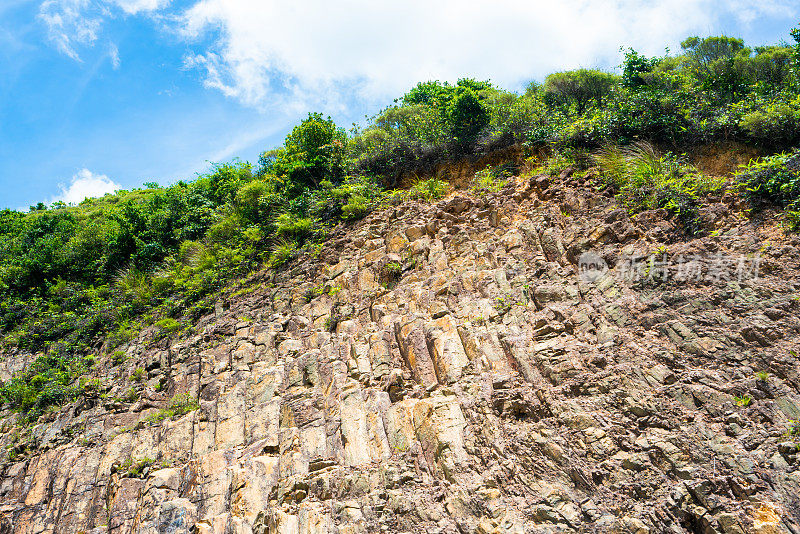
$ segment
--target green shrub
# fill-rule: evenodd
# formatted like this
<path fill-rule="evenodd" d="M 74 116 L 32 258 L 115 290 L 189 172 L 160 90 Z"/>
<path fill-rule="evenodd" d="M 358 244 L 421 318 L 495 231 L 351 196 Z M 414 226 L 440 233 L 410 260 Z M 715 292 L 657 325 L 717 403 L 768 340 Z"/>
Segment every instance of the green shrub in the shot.
<path fill-rule="evenodd" d="M 140 331 L 140 325 L 137 321 L 125 320 L 119 323 L 108 335 L 107 339 L 109 347 L 116 347 L 128 342 L 136 338 Z"/>
<path fill-rule="evenodd" d="M 787 222 L 792 230 L 797 232 L 800 231 L 800 210 L 788 210 L 786 213 Z"/>
<path fill-rule="evenodd" d="M 382 269 L 380 275 L 381 282 L 383 286 L 390 289 L 396 286 L 402 275 L 403 268 L 400 262 L 393 261 L 385 263 Z"/>
<path fill-rule="evenodd" d="M 271 176 L 263 176 L 244 185 L 235 194 L 233 205 L 236 214 L 241 218 L 250 222 L 267 226 L 274 213 L 283 209 L 287 200 L 282 193 L 285 183 Z"/>
<path fill-rule="evenodd" d="M 241 231 L 241 222 L 238 218 L 231 216 L 223 217 L 211 226 L 207 234 L 208 241 L 215 244 L 223 244 L 228 243 L 236 239 Z"/>
<path fill-rule="evenodd" d="M 293 257 L 297 250 L 297 247 L 295 243 L 290 241 L 282 241 L 284 242 L 279 242 L 273 250 L 268 261 L 268 265 L 272 268 L 277 268 L 285 264 Z"/>
<path fill-rule="evenodd" d="M 498 192 L 507 184 L 510 177 L 513 176 L 513 165 L 507 165 L 488 166 L 482 170 L 475 173 L 472 188 L 473 192 Z"/>
<path fill-rule="evenodd" d="M 176 395 L 170 399 L 167 407 L 146 417 L 143 421 L 150 424 L 157 424 L 164 420 L 182 416 L 199 408 L 199 404 L 195 398 L 188 393 L 184 393 Z"/>
<path fill-rule="evenodd" d="M 619 76 L 592 69 L 579 69 L 572 71 L 555 73 L 546 77 L 544 85 L 544 93 L 551 104 L 566 106 L 575 106 L 577 114 L 583 114 L 590 103 L 594 102 L 597 106 L 601 106 L 605 97 L 610 93 L 612 89 L 619 81 Z"/>
<path fill-rule="evenodd" d="M 635 88 L 640 87 L 646 84 L 643 74 L 651 72 L 659 63 L 659 58 L 649 58 L 639 53 L 632 48 L 624 52 L 623 71 L 621 82 L 622 86 L 628 88 Z"/>
<path fill-rule="evenodd" d="M 48 409 L 52 406 L 57 406 L 76 398 L 84 384 L 75 384 L 77 378 L 86 371 L 82 359 L 70 355 L 51 352 L 40 356 L 23 372 L 13 377 L 10 381 L 0 384 L 0 398 L 12 409 L 23 415 L 22 423 L 34 421 Z"/>
<path fill-rule="evenodd" d="M 601 125 L 590 124 L 597 132 L 592 144 L 614 143 L 627 144 L 639 139 L 645 139 L 654 142 L 676 143 L 696 139 L 699 135 L 695 122 L 691 114 L 696 104 L 684 92 L 668 91 L 621 91 L 607 102 L 600 116 Z"/>
<path fill-rule="evenodd" d="M 450 103 L 447 110 L 448 118 L 454 138 L 461 142 L 466 142 L 472 140 L 484 128 L 489 124 L 490 116 L 488 111 L 481 102 L 473 90 L 469 89 L 464 89 L 457 94 Z"/>
<path fill-rule="evenodd" d="M 163 318 L 155 323 L 155 326 L 164 334 L 168 334 L 176 332 L 182 328 L 182 324 L 178 321 L 172 318 Z"/>
<path fill-rule="evenodd" d="M 312 194 L 310 205 L 310 213 L 325 223 L 333 223 L 340 219 L 347 221 L 359 219 L 365 216 L 377 206 L 383 197 L 382 189 L 374 178 L 369 176 L 360 176 L 358 177 L 347 177 L 341 184 L 335 185 L 327 180 L 322 182 L 319 189 Z"/>
<path fill-rule="evenodd" d="M 763 109 L 752 111 L 741 118 L 739 125 L 753 140 L 771 146 L 784 146 L 800 141 L 800 98 L 790 103 L 776 102 L 770 104 Z"/>
<path fill-rule="evenodd" d="M 736 178 L 746 196 L 757 209 L 767 203 L 775 204 L 787 208 L 787 220 L 792 228 L 796 230 L 800 229 L 797 218 L 797 213 L 800 208 L 800 152 L 783 153 L 768 157 L 755 160 L 740 168 L 736 174 Z"/>
<path fill-rule="evenodd" d="M 314 221 L 307 217 L 299 218 L 288 213 L 284 213 L 278 217 L 276 225 L 276 233 L 280 236 L 286 238 L 303 239 L 311 233 L 314 225 Z"/>
<path fill-rule="evenodd" d="M 344 174 L 344 160 L 347 137 L 345 131 L 337 126 L 330 117 L 325 118 L 319 113 L 311 113 L 286 137 L 283 148 L 273 151 L 263 153 L 260 159 L 261 165 L 259 174 L 264 175 L 271 174 L 283 179 L 287 187 L 287 195 L 296 196 L 307 188 L 316 188 L 323 179 L 339 180 Z"/>
<path fill-rule="evenodd" d="M 417 180 L 411 188 L 409 193 L 411 198 L 428 201 L 436 200 L 444 196 L 447 192 L 449 188 L 449 184 L 445 181 L 434 178 L 430 178 L 426 180 Z"/>
<path fill-rule="evenodd" d="M 700 197 L 713 192 L 719 192 L 724 186 L 723 182 L 712 180 L 700 174 L 692 167 L 686 166 L 670 154 L 663 155 L 658 153 L 653 146 L 646 143 L 638 143 L 627 147 L 608 146 L 599 151 L 595 156 L 607 185 L 618 191 L 618 199 L 632 213 L 651 209 L 664 208 L 677 217 L 689 233 L 697 233 L 700 229 L 697 210 Z"/>

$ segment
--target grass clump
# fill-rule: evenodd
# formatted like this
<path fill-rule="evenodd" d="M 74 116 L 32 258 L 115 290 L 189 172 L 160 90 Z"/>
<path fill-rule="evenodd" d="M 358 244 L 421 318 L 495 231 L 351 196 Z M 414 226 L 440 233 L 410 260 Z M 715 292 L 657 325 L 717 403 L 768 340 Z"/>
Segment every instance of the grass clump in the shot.
<path fill-rule="evenodd" d="M 143 421 L 148 424 L 155 425 L 167 419 L 171 419 L 175 417 L 179 417 L 199 408 L 199 404 L 197 400 L 192 397 L 189 393 L 182 393 L 171 398 L 167 407 L 146 417 Z"/>
<path fill-rule="evenodd" d="M 475 194 L 481 192 L 488 193 L 497 192 L 504 188 L 508 182 L 509 178 L 513 175 L 513 165 L 503 165 L 491 166 L 489 165 L 484 169 L 475 173 L 473 181 L 472 190 Z"/>
<path fill-rule="evenodd" d="M 284 213 L 277 218 L 276 225 L 276 234 L 284 238 L 288 238 L 303 239 L 311 233 L 314 223 L 313 219 L 306 217 L 299 218 L 288 213 Z"/>
<path fill-rule="evenodd" d="M 170 334 L 180 330 L 182 326 L 180 322 L 172 318 L 165 318 L 156 322 L 155 325 L 160 331 L 163 334 Z"/>
<path fill-rule="evenodd" d="M 417 180 L 412 186 L 409 192 L 409 197 L 413 199 L 428 201 L 428 202 L 440 199 L 448 192 L 449 188 L 448 182 L 433 177 L 426 180 Z"/>
<path fill-rule="evenodd" d="M 139 459 L 129 458 L 122 464 L 115 466 L 114 471 L 120 474 L 120 478 L 144 478 L 150 467 L 156 463 L 156 460 L 149 457 L 137 458 Z"/>
<path fill-rule="evenodd" d="M 292 241 L 281 241 L 276 246 L 270 255 L 268 262 L 269 267 L 273 268 L 277 268 L 282 266 L 288 262 L 293 257 L 297 251 L 297 245 Z"/>
<path fill-rule="evenodd" d="M 701 227 L 697 211 L 702 196 L 723 190 L 724 182 L 710 179 L 701 174 L 693 167 L 686 165 L 678 158 L 671 154 L 661 154 L 649 143 L 639 142 L 626 147 L 606 146 L 595 154 L 595 160 L 602 171 L 605 184 L 617 192 L 618 200 L 632 213 L 653 209 L 664 208 L 679 220 L 690 234 L 700 233 Z"/>
<path fill-rule="evenodd" d="M 127 403 L 133 403 L 139 399 L 139 392 L 132 386 L 128 389 L 127 389 L 121 398 L 121 400 Z"/>
<path fill-rule="evenodd" d="M 110 361 L 112 365 L 117 366 L 122 364 L 126 360 L 126 356 L 124 352 L 120 350 L 116 350 L 111 353 Z"/>
<path fill-rule="evenodd" d="M 800 421 L 796 420 L 789 420 L 789 426 L 787 430 L 787 436 L 794 438 L 800 435 Z"/>
<path fill-rule="evenodd" d="M 309 303 L 321 295 L 325 294 L 325 289 L 324 285 L 320 284 L 312 287 L 307 290 L 304 294 L 304 298 L 307 303 Z"/>
<path fill-rule="evenodd" d="M 395 278 L 399 277 L 402 271 L 402 266 L 399 262 L 393 261 L 385 264 L 385 269 L 388 276 Z"/>
<path fill-rule="evenodd" d="M 337 316 L 333 314 L 326 318 L 324 325 L 324 329 L 329 332 L 335 332 L 336 329 L 341 319 Z"/>
<path fill-rule="evenodd" d="M 513 300 L 509 297 L 496 297 L 493 306 L 498 313 L 502 315 L 510 311 L 513 305 Z"/>

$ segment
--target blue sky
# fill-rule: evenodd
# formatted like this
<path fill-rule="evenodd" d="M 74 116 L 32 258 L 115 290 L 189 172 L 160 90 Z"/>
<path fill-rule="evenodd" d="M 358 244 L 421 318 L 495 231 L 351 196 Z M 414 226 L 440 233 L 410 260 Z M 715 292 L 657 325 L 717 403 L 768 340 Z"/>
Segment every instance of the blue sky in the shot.
<path fill-rule="evenodd" d="M 372 115 L 418 81 L 469 76 L 488 79 L 515 91 L 555 70 L 587 66 L 611 69 L 620 62 L 619 46 L 631 46 L 650 54 L 663 53 L 665 45 L 674 50 L 685 35 L 729 34 L 743 37 L 752 45 L 779 42 L 800 20 L 800 8 L 795 1 L 701 0 L 632 0 L 496 1 L 410 0 L 389 3 L 378 0 L 301 1 L 233 0 L 0 0 L 0 208 L 22 208 L 41 201 L 74 201 L 118 188 L 132 188 L 150 180 L 165 184 L 206 171 L 210 163 L 239 157 L 254 162 L 261 151 L 278 145 L 292 126 L 309 111 L 323 111 L 345 127 Z"/>

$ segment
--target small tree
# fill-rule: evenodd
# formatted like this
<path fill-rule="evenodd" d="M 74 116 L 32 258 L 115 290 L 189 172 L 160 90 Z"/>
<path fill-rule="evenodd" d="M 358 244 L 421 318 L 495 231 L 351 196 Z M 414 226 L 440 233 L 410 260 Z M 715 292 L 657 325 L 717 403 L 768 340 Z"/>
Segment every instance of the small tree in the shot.
<path fill-rule="evenodd" d="M 742 39 L 724 36 L 715 36 L 704 38 L 693 36 L 687 38 L 681 43 L 681 47 L 684 51 L 685 55 L 691 60 L 696 68 L 709 74 L 711 73 L 715 64 L 722 60 L 729 60 L 743 53 L 749 55 L 749 51 L 744 46 L 744 42 Z"/>
<path fill-rule="evenodd" d="M 602 105 L 603 100 L 617 83 L 619 78 L 612 74 L 592 69 L 579 69 L 570 71 L 551 74 L 545 79 L 544 92 L 549 103 L 559 105 L 570 106 L 574 104 L 578 114 L 583 114 L 589 104 L 594 101 L 597 106 Z"/>
<path fill-rule="evenodd" d="M 681 44 L 691 72 L 696 78 L 701 88 L 707 90 L 712 90 L 725 99 L 729 100 L 746 90 L 749 83 L 747 69 L 748 60 L 751 54 L 751 50 L 745 47 L 742 39 L 724 36 L 716 36 L 701 38 L 694 36 L 686 39 Z"/>
<path fill-rule="evenodd" d="M 798 27 L 791 30 L 790 35 L 795 42 L 792 60 L 792 75 L 794 88 L 796 91 L 800 91 L 800 24 Z"/>
<path fill-rule="evenodd" d="M 629 48 L 624 54 L 624 60 L 622 65 L 623 73 L 621 83 L 623 87 L 632 88 L 636 88 L 646 84 L 641 75 L 650 71 L 658 64 L 659 58 L 649 58 L 633 49 Z"/>
<path fill-rule="evenodd" d="M 755 48 L 756 56 L 748 60 L 748 76 L 762 87 L 768 91 L 774 91 L 782 89 L 791 83 L 792 73 L 794 48 L 786 46 L 766 46 Z"/>
<path fill-rule="evenodd" d="M 312 113 L 286 137 L 283 148 L 261 155 L 260 162 L 268 167 L 268 171 L 286 180 L 288 188 L 297 194 L 304 189 L 317 187 L 322 180 L 327 179 L 337 183 L 345 173 L 344 161 L 347 136 L 345 130 L 337 126 L 330 117 L 325 118 L 319 113 Z"/>
<path fill-rule="evenodd" d="M 488 125 L 490 118 L 489 113 L 472 89 L 467 88 L 460 91 L 458 95 L 451 101 L 448 107 L 448 117 L 453 136 L 460 142 L 466 142 L 474 138 L 482 129 Z"/>

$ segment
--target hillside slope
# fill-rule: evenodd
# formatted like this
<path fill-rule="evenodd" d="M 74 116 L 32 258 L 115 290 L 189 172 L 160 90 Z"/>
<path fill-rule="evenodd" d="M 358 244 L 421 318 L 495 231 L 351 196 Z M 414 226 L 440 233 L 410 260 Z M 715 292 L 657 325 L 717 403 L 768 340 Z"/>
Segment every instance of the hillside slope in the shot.
<path fill-rule="evenodd" d="M 768 216 L 759 222 L 742 219 L 736 196 L 726 194 L 699 211 L 712 236 L 690 240 L 663 209 L 631 216 L 568 169 L 558 177 L 514 178 L 498 193 L 458 191 L 438 203 L 406 202 L 378 212 L 333 234 L 317 257 L 305 257 L 250 280 L 250 289 L 218 303 L 216 313 L 203 318 L 186 338 L 154 340 L 147 331 L 116 356 L 98 362 L 98 380 L 86 383 L 80 398 L 43 418 L 29 433 L 6 432 L 0 494 L 0 532 L 118 533 L 603 532 L 800 533 L 800 490 L 794 420 L 800 419 L 800 381 L 797 352 L 800 348 L 800 239 L 785 236 Z M 3 362 L 5 379 L 25 363 L 18 358 Z"/>

